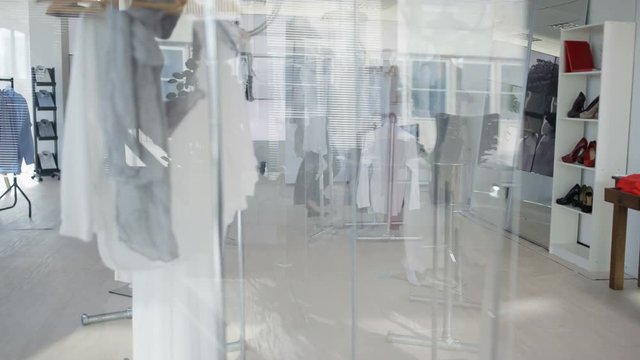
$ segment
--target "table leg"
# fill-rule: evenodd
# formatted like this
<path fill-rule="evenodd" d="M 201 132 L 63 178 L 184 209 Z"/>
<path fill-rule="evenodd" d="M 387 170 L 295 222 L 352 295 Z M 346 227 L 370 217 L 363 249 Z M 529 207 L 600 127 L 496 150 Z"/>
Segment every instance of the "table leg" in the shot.
<path fill-rule="evenodd" d="M 614 290 L 623 290 L 624 286 L 624 269 L 625 255 L 628 208 L 618 205 L 614 205 L 611 254 L 610 275 L 610 282 L 609 287 Z"/>

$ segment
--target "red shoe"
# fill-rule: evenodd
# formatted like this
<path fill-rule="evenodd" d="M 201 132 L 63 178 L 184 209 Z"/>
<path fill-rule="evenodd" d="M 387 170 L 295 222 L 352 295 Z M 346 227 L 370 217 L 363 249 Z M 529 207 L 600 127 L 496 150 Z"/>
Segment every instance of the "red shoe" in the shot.
<path fill-rule="evenodd" d="M 586 167 L 594 168 L 596 163 L 596 149 L 597 145 L 596 141 L 591 141 L 593 142 L 590 142 L 585 152 L 584 163 Z"/>
<path fill-rule="evenodd" d="M 570 154 L 568 154 L 562 157 L 562 161 L 566 163 L 575 163 L 578 159 L 587 149 L 588 143 L 587 139 L 583 137 L 578 143 L 575 147 Z"/>

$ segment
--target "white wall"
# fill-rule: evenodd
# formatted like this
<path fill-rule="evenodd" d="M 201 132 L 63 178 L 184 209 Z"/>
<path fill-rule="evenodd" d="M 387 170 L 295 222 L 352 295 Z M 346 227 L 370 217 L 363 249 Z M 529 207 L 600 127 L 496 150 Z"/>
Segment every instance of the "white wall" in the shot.
<path fill-rule="evenodd" d="M 632 100 L 632 110 L 631 127 L 629 133 L 630 138 L 629 147 L 629 154 L 628 173 L 640 173 L 640 74 L 640 26 L 637 22 L 636 27 L 636 47 L 634 81 L 634 92 Z M 627 255 L 625 263 L 626 272 L 635 275 L 639 269 L 640 237 L 640 214 L 636 212 L 631 212 L 628 219 L 629 223 L 628 227 L 627 246 Z M 635 21 L 640 22 L 640 6 L 636 3 L 636 12 Z"/>
<path fill-rule="evenodd" d="M 0 77 L 13 77 L 15 82 L 15 89 L 24 96 L 28 103 L 31 104 L 31 83 L 29 45 L 29 13 L 27 3 L 22 0 L 4 0 L 0 2 L 0 50 Z M 4 88 L 8 84 L 4 83 L 0 83 L 0 88 Z"/>
<path fill-rule="evenodd" d="M 588 19 L 588 24 L 597 24 L 606 21 L 635 21 L 636 5 L 636 0 L 590 0 Z"/>
<path fill-rule="evenodd" d="M 632 102 L 631 128 L 629 132 L 629 152 L 628 173 L 640 173 L 640 128 L 640 26 L 636 27 L 636 48 L 633 95 Z M 592 24 L 601 23 L 605 21 L 628 21 L 635 22 L 640 21 L 640 6 L 637 4 L 640 0 L 590 0 L 588 23 Z M 640 214 L 631 211 L 629 215 L 628 225 L 627 248 L 625 266 L 626 272 L 629 274 L 637 275 L 639 262 L 640 244 Z"/>

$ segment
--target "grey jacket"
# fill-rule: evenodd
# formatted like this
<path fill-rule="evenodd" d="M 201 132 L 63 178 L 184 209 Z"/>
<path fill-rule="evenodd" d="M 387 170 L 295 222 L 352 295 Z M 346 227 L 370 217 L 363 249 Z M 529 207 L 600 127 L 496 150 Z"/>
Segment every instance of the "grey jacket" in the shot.
<path fill-rule="evenodd" d="M 113 177 L 117 188 L 117 221 L 120 240 L 134 250 L 152 260 L 170 261 L 178 257 L 178 247 L 171 228 L 168 140 L 168 123 L 163 100 L 160 76 L 164 62 L 156 37 L 163 38 L 169 37 L 178 19 L 178 15 L 170 15 L 158 10 L 133 8 L 126 11 L 110 10 L 107 16 L 109 29 L 106 44 L 108 51 L 107 69 L 102 69 L 106 88 L 106 100 L 103 104 L 105 119 L 102 124 L 107 154 L 106 163 L 109 175 Z"/>

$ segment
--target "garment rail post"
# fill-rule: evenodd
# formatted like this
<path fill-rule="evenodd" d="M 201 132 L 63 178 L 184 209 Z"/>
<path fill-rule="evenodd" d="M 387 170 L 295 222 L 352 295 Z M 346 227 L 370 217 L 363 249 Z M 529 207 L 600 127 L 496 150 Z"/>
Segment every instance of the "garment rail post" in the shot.
<path fill-rule="evenodd" d="M 319 153 L 318 166 L 319 187 L 320 225 L 320 229 L 310 237 L 313 239 L 327 233 L 334 234 L 335 230 L 333 221 L 335 217 L 335 206 L 334 208 L 335 192 L 334 188 L 335 184 L 334 177 L 335 177 L 334 168 L 334 156 L 330 141 L 327 133 L 329 129 L 328 115 L 330 111 L 329 106 L 329 100 L 326 98 L 329 91 L 329 84 L 325 80 L 324 85 L 324 95 L 319 98 L 325 98 L 325 115 L 327 120 L 325 123 L 325 131 L 327 148 L 326 161 L 327 165 L 328 179 L 325 179 L 324 168 L 325 161 L 323 155 Z M 322 74 L 329 74 L 330 59 L 325 57 L 323 60 L 323 67 Z M 329 203 L 327 204 L 325 181 L 328 182 L 329 192 Z M 327 211 L 330 215 L 327 219 Z"/>
<path fill-rule="evenodd" d="M 464 164 L 455 164 L 435 163 L 435 172 L 436 204 L 444 204 L 444 260 L 443 264 L 444 280 L 441 285 L 442 298 L 417 296 L 410 296 L 410 302 L 426 303 L 431 305 L 431 336 L 418 336 L 402 335 L 388 332 L 387 340 L 392 343 L 417 346 L 432 347 L 432 358 L 436 359 L 438 355 L 438 349 L 471 353 L 477 353 L 481 350 L 477 344 L 466 343 L 454 338 L 453 331 L 454 307 L 480 309 L 480 305 L 466 302 L 462 299 L 461 285 L 462 279 L 458 239 L 454 221 L 456 192 L 454 190 L 454 186 L 460 179 L 461 174 L 459 170 Z M 437 274 L 439 262 L 435 250 L 439 245 L 438 239 L 439 235 L 438 227 L 439 211 L 434 211 L 434 231 L 433 274 Z M 437 336 L 437 311 L 438 307 L 443 307 L 442 322 L 442 334 Z M 443 181 L 441 174 L 443 166 L 450 168 L 448 179 Z M 454 293 L 457 289 L 458 293 L 458 301 L 454 301 Z"/>
<path fill-rule="evenodd" d="M 387 193 L 387 231 L 390 235 L 392 226 L 393 200 L 394 164 L 395 166 L 395 132 L 396 128 L 397 118 L 395 114 L 391 113 L 389 116 L 389 168 L 388 176 Z"/>
<path fill-rule="evenodd" d="M 24 197 L 28 204 L 28 214 L 29 218 L 32 218 L 32 206 L 31 202 L 29 198 L 18 184 L 16 174 L 14 174 L 12 183 L 9 182 L 5 174 L 4 174 L 7 187 L 6 191 L 1 195 L 0 194 L 0 199 L 4 198 L 7 195 L 13 190 L 14 192 L 14 198 L 13 203 L 11 206 L 0 208 L 0 211 L 8 210 L 16 207 L 18 200 L 18 192 Z M 0 78 L 0 82 L 10 82 L 10 88 L 14 90 L 14 78 L 13 77 L 9 78 Z"/>
<path fill-rule="evenodd" d="M 242 211 L 237 211 L 237 238 L 238 236 L 237 245 L 238 266 L 239 292 L 239 315 L 240 335 L 238 352 L 240 352 L 239 360 L 244 360 L 246 356 L 246 324 L 245 317 L 246 319 L 245 298 L 246 295 L 245 290 L 245 269 L 244 262 L 245 258 L 244 249 L 243 228 L 242 217 Z"/>

